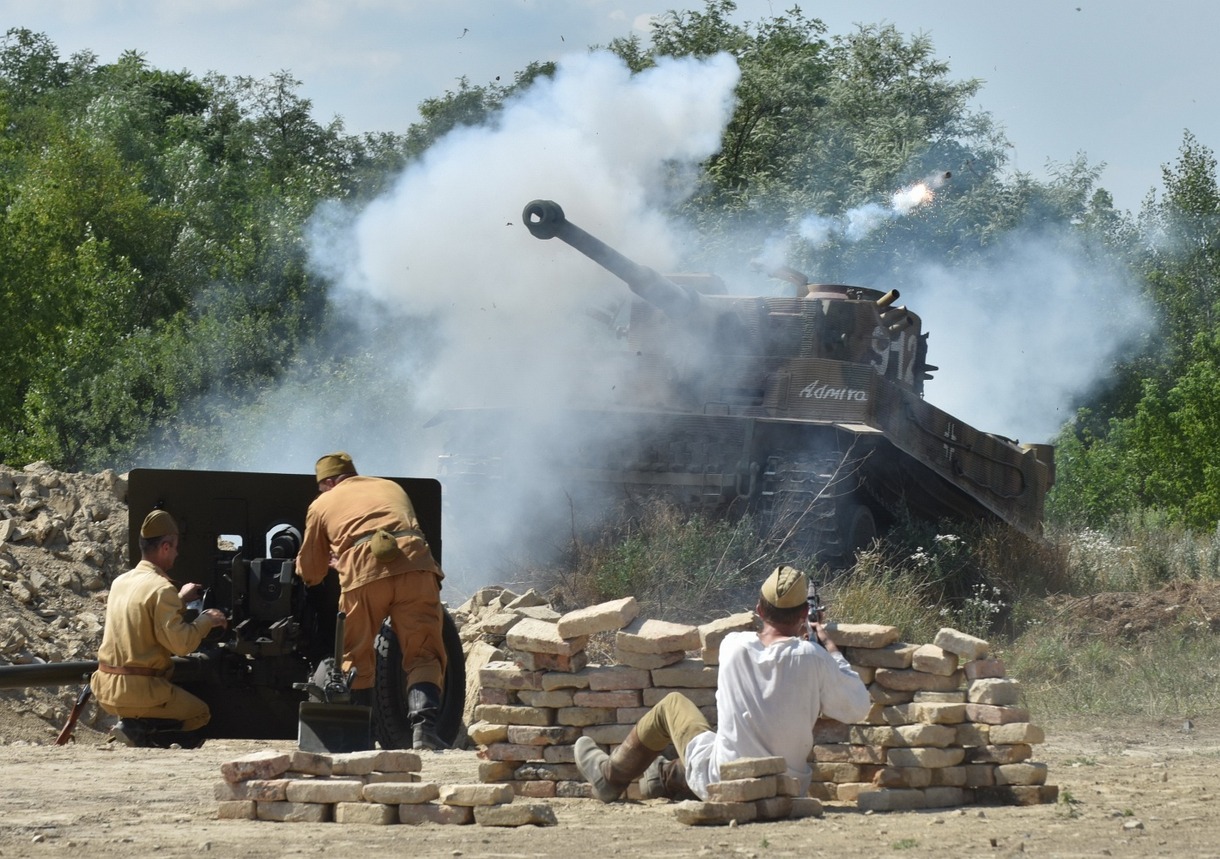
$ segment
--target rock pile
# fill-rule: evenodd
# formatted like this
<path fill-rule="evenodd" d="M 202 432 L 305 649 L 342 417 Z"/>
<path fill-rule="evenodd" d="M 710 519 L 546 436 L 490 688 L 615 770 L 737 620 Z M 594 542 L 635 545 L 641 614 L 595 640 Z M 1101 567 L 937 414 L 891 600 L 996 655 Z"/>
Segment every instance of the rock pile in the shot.
<path fill-rule="evenodd" d="M 677 820 L 688 825 L 701 825 L 822 816 L 823 810 L 820 801 L 815 798 L 801 795 L 799 779 L 786 774 L 786 761 L 782 756 L 756 759 L 744 758 L 727 763 L 720 768 L 721 781 L 709 785 L 709 802 L 687 801 L 678 803 L 674 809 Z"/>
<path fill-rule="evenodd" d="M 868 686 L 874 705 L 863 723 L 850 725 L 824 720 L 814 727 L 812 799 L 854 802 L 862 809 L 886 810 L 958 806 L 974 802 L 1033 804 L 1056 801 L 1057 788 L 1046 785 L 1047 766 L 1030 762 L 1033 745 L 1044 741 L 1043 733 L 1018 704 L 1020 684 L 1005 677 L 1002 662 L 987 658 L 989 643 L 948 628 L 940 631 L 931 645 L 900 643 L 898 629 L 890 626 L 830 624 L 827 631 Z M 477 702 L 468 733 L 480 747 L 482 782 L 509 784 L 518 795 L 534 797 L 584 797 L 593 795 L 574 764 L 573 743 L 584 734 L 609 750 L 624 740 L 638 718 L 670 692 L 679 691 L 699 706 L 714 727 L 719 643 L 729 631 L 757 628 L 751 612 L 697 627 L 639 618 L 636 601 L 629 597 L 548 619 L 518 617 L 504 629 L 504 645 L 514 658 L 490 662 L 478 669 Z M 781 784 L 743 788 L 764 790 L 754 800 L 776 799 L 766 811 L 685 806 L 678 813 L 696 823 L 767 818 L 784 804 Z M 585 650 L 591 634 L 615 632 L 614 665 L 588 664 Z M 722 787 L 728 797 L 741 786 Z M 720 805 L 747 801 L 723 799 Z M 627 793 L 638 797 L 638 784 Z"/>
<path fill-rule="evenodd" d="M 853 725 L 824 721 L 815 726 L 813 752 L 814 780 L 810 793 L 825 800 L 854 801 L 862 810 L 888 810 L 950 807 L 976 802 L 1025 805 L 1055 802 L 1059 791 L 1046 783 L 1047 765 L 1030 762 L 1034 745 L 1045 741 L 1042 729 L 1032 724 L 1028 710 L 1019 707 L 1019 682 L 1006 678 L 1003 662 L 988 658 L 989 642 L 951 629 L 940 629 L 933 642 L 921 646 L 898 641 L 899 629 L 890 626 L 830 624 L 827 631 L 868 686 L 874 705 L 863 723 Z"/>
<path fill-rule="evenodd" d="M 507 786 L 482 784 L 443 786 L 421 780 L 421 760 L 417 753 L 399 750 L 383 750 L 330 755 L 299 751 L 281 752 L 266 750 L 224 763 L 220 769 L 224 780 L 215 787 L 219 818 L 291 822 L 387 825 L 431 823 L 497 826 L 548 825 L 557 823 L 553 811 L 545 805 L 513 804 L 514 794 Z"/>
<path fill-rule="evenodd" d="M 127 483 L 112 471 L 91 474 L 61 473 L 38 461 L 18 470 L 0 465 L 0 665 L 93 660 L 101 641 L 105 591 L 114 578 L 127 568 Z M 42 742 L 51 739 L 71 708 L 80 686 L 54 688 L 0 690 L 0 742 Z M 92 725 L 99 719 L 97 707 L 89 707 L 81 724 Z"/>

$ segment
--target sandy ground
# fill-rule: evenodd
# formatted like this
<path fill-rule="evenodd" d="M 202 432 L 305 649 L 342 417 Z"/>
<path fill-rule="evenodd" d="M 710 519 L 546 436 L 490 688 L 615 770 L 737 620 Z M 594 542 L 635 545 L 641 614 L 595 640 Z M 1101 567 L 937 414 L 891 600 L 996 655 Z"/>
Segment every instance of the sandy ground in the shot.
<path fill-rule="evenodd" d="M 197 751 L 140 750 L 97 743 L 94 731 L 68 747 L 19 743 L 0 746 L 0 855 L 7 857 L 96 856 L 117 857 L 277 856 L 374 851 L 381 855 L 468 857 L 597 856 L 1012 856 L 1220 856 L 1220 818 L 1215 797 L 1220 793 L 1220 726 L 1155 723 L 1119 720 L 1103 725 L 1047 725 L 1048 743 L 1038 749 L 1062 795 L 1060 804 L 1032 807 L 973 807 L 938 811 L 865 814 L 847 806 L 828 805 L 824 819 L 694 828 L 679 825 L 664 802 L 624 803 L 608 807 L 591 800 L 550 800 L 560 824 L 546 828 L 496 829 L 473 826 L 386 826 L 218 821 L 213 793 L 221 762 L 266 746 L 291 748 L 291 742 L 210 741 Z M 472 751 L 425 755 L 424 778 L 446 784 L 474 782 L 477 762 Z"/>

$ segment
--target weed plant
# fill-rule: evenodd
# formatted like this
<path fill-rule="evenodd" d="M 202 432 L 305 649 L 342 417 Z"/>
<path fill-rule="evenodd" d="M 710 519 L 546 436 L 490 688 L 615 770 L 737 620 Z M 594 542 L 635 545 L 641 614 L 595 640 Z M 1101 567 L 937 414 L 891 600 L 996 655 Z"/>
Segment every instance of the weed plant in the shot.
<path fill-rule="evenodd" d="M 892 624 L 908 642 L 929 642 L 943 626 L 988 639 L 1022 685 L 1024 704 L 1043 718 L 1124 714 L 1152 717 L 1192 717 L 1220 709 L 1220 641 L 1204 623 L 1182 620 L 1128 642 L 1090 632 L 1063 599 L 1116 591 L 1151 591 L 1182 580 L 1220 582 L 1220 534 L 1193 534 L 1152 511 L 1129 516 L 1104 531 L 1052 529 L 1038 542 L 998 526 L 953 527 L 900 519 L 883 540 L 860 553 L 851 568 L 834 570 L 770 544 L 750 517 L 729 521 L 690 516 L 660 504 L 594 538 L 574 540 L 563 563 L 545 573 L 559 601 L 577 607 L 633 594 L 641 603 L 641 615 L 692 623 L 754 607 L 759 583 L 777 563 L 792 563 L 820 579 L 829 621 Z"/>

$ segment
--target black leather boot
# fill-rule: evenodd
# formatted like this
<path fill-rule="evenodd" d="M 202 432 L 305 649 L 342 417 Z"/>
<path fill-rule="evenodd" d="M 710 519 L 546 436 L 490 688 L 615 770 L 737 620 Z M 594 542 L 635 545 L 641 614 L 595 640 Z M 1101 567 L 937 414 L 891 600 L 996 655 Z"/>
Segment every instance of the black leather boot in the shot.
<path fill-rule="evenodd" d="M 680 759 L 669 760 L 659 756 L 648 768 L 640 779 L 640 789 L 642 798 L 647 799 L 663 798 L 671 800 L 698 799 L 686 782 L 685 771 Z"/>
<path fill-rule="evenodd" d="M 409 719 L 412 727 L 413 739 L 412 745 L 414 750 L 440 750 L 448 748 L 448 744 L 443 741 L 435 731 L 441 708 L 440 688 L 433 683 L 418 683 L 408 689 L 407 696 Z"/>
<path fill-rule="evenodd" d="M 182 721 L 169 719 L 122 717 L 112 729 L 113 738 L 130 747 L 166 747 L 168 743 L 163 744 L 156 739 L 156 735 L 168 732 L 182 733 Z"/>

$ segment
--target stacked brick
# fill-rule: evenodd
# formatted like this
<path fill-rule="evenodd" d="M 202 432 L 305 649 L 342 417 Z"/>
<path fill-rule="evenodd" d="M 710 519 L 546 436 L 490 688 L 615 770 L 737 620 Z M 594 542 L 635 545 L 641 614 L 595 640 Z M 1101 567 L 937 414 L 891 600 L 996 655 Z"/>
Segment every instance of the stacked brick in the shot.
<path fill-rule="evenodd" d="M 480 747 L 480 781 L 508 784 L 519 797 L 589 797 L 593 794 L 574 763 L 574 744 L 583 734 L 610 751 L 623 741 L 641 716 L 670 692 L 679 691 L 694 701 L 714 724 L 718 644 L 730 630 L 756 628 L 752 613 L 744 613 L 699 627 L 638 618 L 638 605 L 632 596 L 564 614 L 555 623 L 536 618 L 522 618 L 508 631 L 505 642 L 515 659 L 486 664 L 479 672 L 479 701 L 467 733 Z M 585 648 L 591 635 L 614 632 L 614 665 L 589 664 Z"/>
<path fill-rule="evenodd" d="M 801 795 L 799 779 L 786 774 L 786 761 L 781 756 L 757 759 L 740 759 L 723 765 L 720 769 L 721 781 L 708 785 L 709 801 L 689 801 L 677 803 L 674 810 L 679 822 L 689 825 L 708 825 L 822 816 L 823 810 L 819 799 Z"/>
<path fill-rule="evenodd" d="M 988 642 L 951 629 L 941 629 L 932 643 L 919 646 L 898 641 L 899 630 L 889 626 L 830 624 L 827 631 L 868 686 L 873 705 L 864 722 L 850 725 L 821 720 L 815 728 L 811 760 L 815 779 L 809 794 L 824 800 L 853 801 L 862 809 L 875 811 L 951 807 L 975 802 L 1025 805 L 1055 802 L 1058 787 L 1046 784 L 1047 765 L 1031 761 L 1034 745 L 1044 742 L 1044 731 L 1031 723 L 1029 712 L 1019 706 L 1019 683 L 1006 677 L 1003 662 L 988 657 Z"/>
<path fill-rule="evenodd" d="M 264 820 L 282 822 L 386 825 L 400 823 L 479 824 L 489 826 L 547 825 L 557 823 L 552 810 L 544 805 L 513 803 L 514 793 L 505 786 L 483 784 L 442 786 L 420 781 L 420 757 L 412 751 L 384 750 L 332 755 L 296 751 L 286 752 L 264 751 L 227 762 L 220 767 L 224 780 L 216 785 L 215 796 L 219 803 L 218 816 L 222 819 Z"/>
<path fill-rule="evenodd" d="M 812 799 L 857 803 L 861 809 L 884 810 L 949 807 L 972 803 L 1033 804 L 1055 802 L 1058 788 L 1046 784 L 1047 766 L 1031 760 L 1034 746 L 1045 738 L 1019 703 L 1019 683 L 1005 677 L 1004 663 L 988 657 L 988 642 L 951 629 L 942 629 L 930 645 L 902 643 L 896 627 L 861 624 L 830 624 L 827 631 L 868 686 L 874 706 L 862 722 L 850 725 L 823 720 L 814 728 Z M 479 699 L 468 734 L 480 747 L 480 781 L 509 784 L 516 795 L 531 797 L 587 797 L 593 795 L 574 764 L 573 743 L 584 734 L 611 751 L 649 709 L 672 691 L 687 695 L 716 725 L 715 700 L 719 644 L 729 631 L 757 628 L 753 614 L 745 613 L 698 627 L 638 618 L 636 601 L 631 597 L 565 614 L 556 621 L 522 618 L 507 632 L 505 644 L 516 658 L 487 664 L 479 672 Z M 615 632 L 614 665 L 589 665 L 584 651 L 590 634 Z M 707 821 L 688 805 L 679 814 L 712 823 L 727 814 L 734 819 L 766 819 L 774 811 L 742 810 L 735 800 L 719 800 L 735 808 L 706 810 Z M 777 785 L 775 793 L 749 801 L 775 800 L 771 806 L 782 806 L 787 795 Z M 627 797 L 638 797 L 638 785 L 630 786 Z"/>

